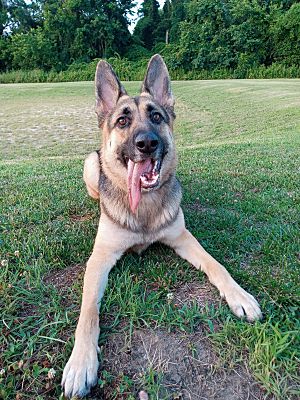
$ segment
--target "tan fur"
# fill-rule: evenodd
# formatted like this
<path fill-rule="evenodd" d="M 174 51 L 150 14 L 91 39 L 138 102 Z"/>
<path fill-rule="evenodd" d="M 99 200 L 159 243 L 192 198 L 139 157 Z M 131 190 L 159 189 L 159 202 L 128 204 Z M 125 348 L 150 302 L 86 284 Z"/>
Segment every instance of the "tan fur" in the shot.
<path fill-rule="evenodd" d="M 180 207 L 181 194 L 180 187 L 175 177 L 176 156 L 172 133 L 173 117 L 172 109 L 174 101 L 169 88 L 166 88 L 165 93 L 160 93 L 159 102 L 164 103 L 169 116 L 169 123 L 161 126 L 159 133 L 168 145 L 168 152 L 163 161 L 161 173 L 161 184 L 158 189 L 143 194 L 136 214 L 131 213 L 128 202 L 127 179 L 126 169 L 120 160 L 117 153 L 118 149 L 139 126 L 144 126 L 147 117 L 146 106 L 154 100 L 146 91 L 139 98 L 138 104 L 131 98 L 125 94 L 125 89 L 120 88 L 120 98 L 116 98 L 116 106 L 108 119 L 106 107 L 99 100 L 98 111 L 99 121 L 103 128 L 103 143 L 101 151 L 101 166 L 97 152 L 93 152 L 87 157 L 84 167 L 84 179 L 89 195 L 96 199 L 100 198 L 101 214 L 98 230 L 92 254 L 87 264 L 85 275 L 81 310 L 75 336 L 75 344 L 69 360 L 64 370 L 62 382 L 66 396 L 84 396 L 97 381 L 98 360 L 97 355 L 99 328 L 99 305 L 106 286 L 109 272 L 123 253 L 130 249 L 140 252 L 154 242 L 159 241 L 172 247 L 178 254 L 207 275 L 211 283 L 217 287 L 221 296 L 225 298 L 233 313 L 240 317 L 244 316 L 250 321 L 261 318 L 261 312 L 257 301 L 236 283 L 224 267 L 208 254 L 186 228 L 183 213 Z M 129 129 L 120 131 L 109 124 L 116 119 L 120 110 L 125 106 L 130 107 L 134 119 Z M 96 75 L 102 79 L 108 74 L 112 77 L 111 72 L 106 64 L 102 64 Z M 166 74 L 166 69 L 162 59 L 153 57 L 154 61 L 160 70 L 160 74 Z M 145 79 L 143 90 L 153 83 L 153 70 L 149 80 Z M 159 82 L 167 82 L 160 75 Z M 152 68 L 150 60 L 148 71 Z M 96 88 L 100 83 L 96 81 Z M 114 82 L 114 89 L 118 85 Z"/>
<path fill-rule="evenodd" d="M 99 189 L 98 187 L 100 171 L 99 164 L 99 158 L 97 152 L 92 152 L 86 159 L 84 165 L 83 179 L 85 180 L 87 190 L 90 196 L 95 199 L 99 199 Z"/>

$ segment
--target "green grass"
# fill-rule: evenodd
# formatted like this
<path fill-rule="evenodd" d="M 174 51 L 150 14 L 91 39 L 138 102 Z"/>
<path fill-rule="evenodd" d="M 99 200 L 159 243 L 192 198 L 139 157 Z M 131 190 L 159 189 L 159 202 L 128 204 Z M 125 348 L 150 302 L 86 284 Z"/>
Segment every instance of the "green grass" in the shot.
<path fill-rule="evenodd" d="M 195 303 L 178 307 L 166 300 L 167 293 L 176 291 L 183 282 L 202 281 L 204 277 L 162 245 L 155 245 L 141 258 L 136 255 L 126 255 L 112 271 L 102 307 L 100 345 L 115 331 L 133 332 L 136 328 L 147 327 L 178 331 L 195 332 L 201 325 L 212 342 L 216 353 L 229 369 L 238 364 L 246 364 L 269 398 L 284 399 L 299 398 L 299 366 L 300 332 L 299 311 L 300 209 L 299 205 L 300 125 L 300 80 L 261 80 L 241 81 L 214 81 L 174 82 L 177 117 L 175 132 L 179 157 L 178 175 L 184 189 L 183 206 L 188 227 L 210 253 L 226 266 L 235 279 L 259 299 L 264 313 L 264 321 L 250 325 L 233 317 L 226 305 L 204 308 Z M 57 399 L 61 392 L 59 383 L 63 369 L 71 350 L 80 301 L 81 279 L 60 289 L 44 281 L 54 271 L 63 271 L 72 266 L 85 263 L 91 251 L 99 216 L 98 205 L 88 197 L 81 177 L 84 157 L 89 152 L 99 147 L 100 137 L 94 112 L 93 85 L 88 82 L 74 83 L 0 85 L 0 106 L 1 166 L 0 170 L 1 246 L 0 293 L 1 303 L 0 370 L 0 398 L 11 399 Z M 140 380 L 154 399 L 162 391 L 160 373 L 150 366 Z M 130 377 L 124 377 L 118 384 L 116 391 L 124 390 L 133 397 L 136 389 Z M 109 372 L 104 372 L 99 385 L 112 384 Z M 125 85 L 134 94 L 141 84 L 134 82 Z M 53 380 L 47 376 L 50 368 L 57 370 Z"/>

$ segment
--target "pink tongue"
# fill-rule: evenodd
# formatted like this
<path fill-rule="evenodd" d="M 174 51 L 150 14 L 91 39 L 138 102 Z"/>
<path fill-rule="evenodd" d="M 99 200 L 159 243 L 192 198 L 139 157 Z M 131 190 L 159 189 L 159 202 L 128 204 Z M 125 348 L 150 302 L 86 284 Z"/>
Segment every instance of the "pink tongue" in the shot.
<path fill-rule="evenodd" d="M 140 179 L 141 175 L 147 172 L 151 172 L 152 166 L 151 159 L 147 159 L 147 160 L 140 162 L 135 163 L 129 159 L 128 164 L 128 171 L 127 182 L 128 186 L 129 198 L 130 207 L 133 213 L 135 213 L 139 203 L 141 196 L 141 181 Z"/>

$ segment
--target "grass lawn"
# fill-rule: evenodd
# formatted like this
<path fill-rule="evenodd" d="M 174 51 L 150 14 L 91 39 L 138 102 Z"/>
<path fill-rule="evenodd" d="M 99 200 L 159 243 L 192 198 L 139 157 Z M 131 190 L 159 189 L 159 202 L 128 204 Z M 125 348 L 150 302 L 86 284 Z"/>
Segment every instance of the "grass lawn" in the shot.
<path fill-rule="evenodd" d="M 179 158 L 178 175 L 184 189 L 183 206 L 188 227 L 208 251 L 226 266 L 238 283 L 259 299 L 264 315 L 263 322 L 249 324 L 234 317 L 204 276 L 163 246 L 155 243 L 142 257 L 132 254 L 124 256 L 112 272 L 101 309 L 100 326 L 101 366 L 98 385 L 89 397 L 95 399 L 136 399 L 139 390 L 145 390 L 152 399 L 223 399 L 300 399 L 299 360 L 300 356 L 299 287 L 300 241 L 299 173 L 300 163 L 300 80 L 225 80 L 221 81 L 174 82 L 177 116 L 175 131 Z M 70 354 L 79 310 L 84 265 L 91 252 L 99 215 L 99 206 L 88 197 L 82 178 L 83 161 L 86 154 L 99 147 L 100 136 L 94 111 L 94 90 L 91 82 L 0 85 L 0 207 L 1 211 L 0 302 L 0 399 L 58 399 L 61 395 L 60 381 L 63 368 Z M 125 84 L 131 94 L 136 93 L 141 84 L 133 82 Z"/>

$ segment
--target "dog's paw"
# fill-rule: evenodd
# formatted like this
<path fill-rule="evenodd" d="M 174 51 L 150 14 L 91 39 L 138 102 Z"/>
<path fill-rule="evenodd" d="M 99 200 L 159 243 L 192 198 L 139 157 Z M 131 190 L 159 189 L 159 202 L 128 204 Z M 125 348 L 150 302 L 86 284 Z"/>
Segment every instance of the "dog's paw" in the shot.
<path fill-rule="evenodd" d="M 77 346 L 75 345 L 69 360 L 64 369 L 61 383 L 66 397 L 71 399 L 73 396 L 82 397 L 89 393 L 92 387 L 96 385 L 97 381 L 97 373 L 99 364 L 97 354 L 97 350 L 93 345 L 85 346 Z"/>
<path fill-rule="evenodd" d="M 224 293 L 222 295 L 226 300 L 230 308 L 235 315 L 241 318 L 246 317 L 248 321 L 252 321 L 261 319 L 262 315 L 259 304 L 254 297 L 243 289 L 236 283 L 234 282 L 232 286 Z"/>

